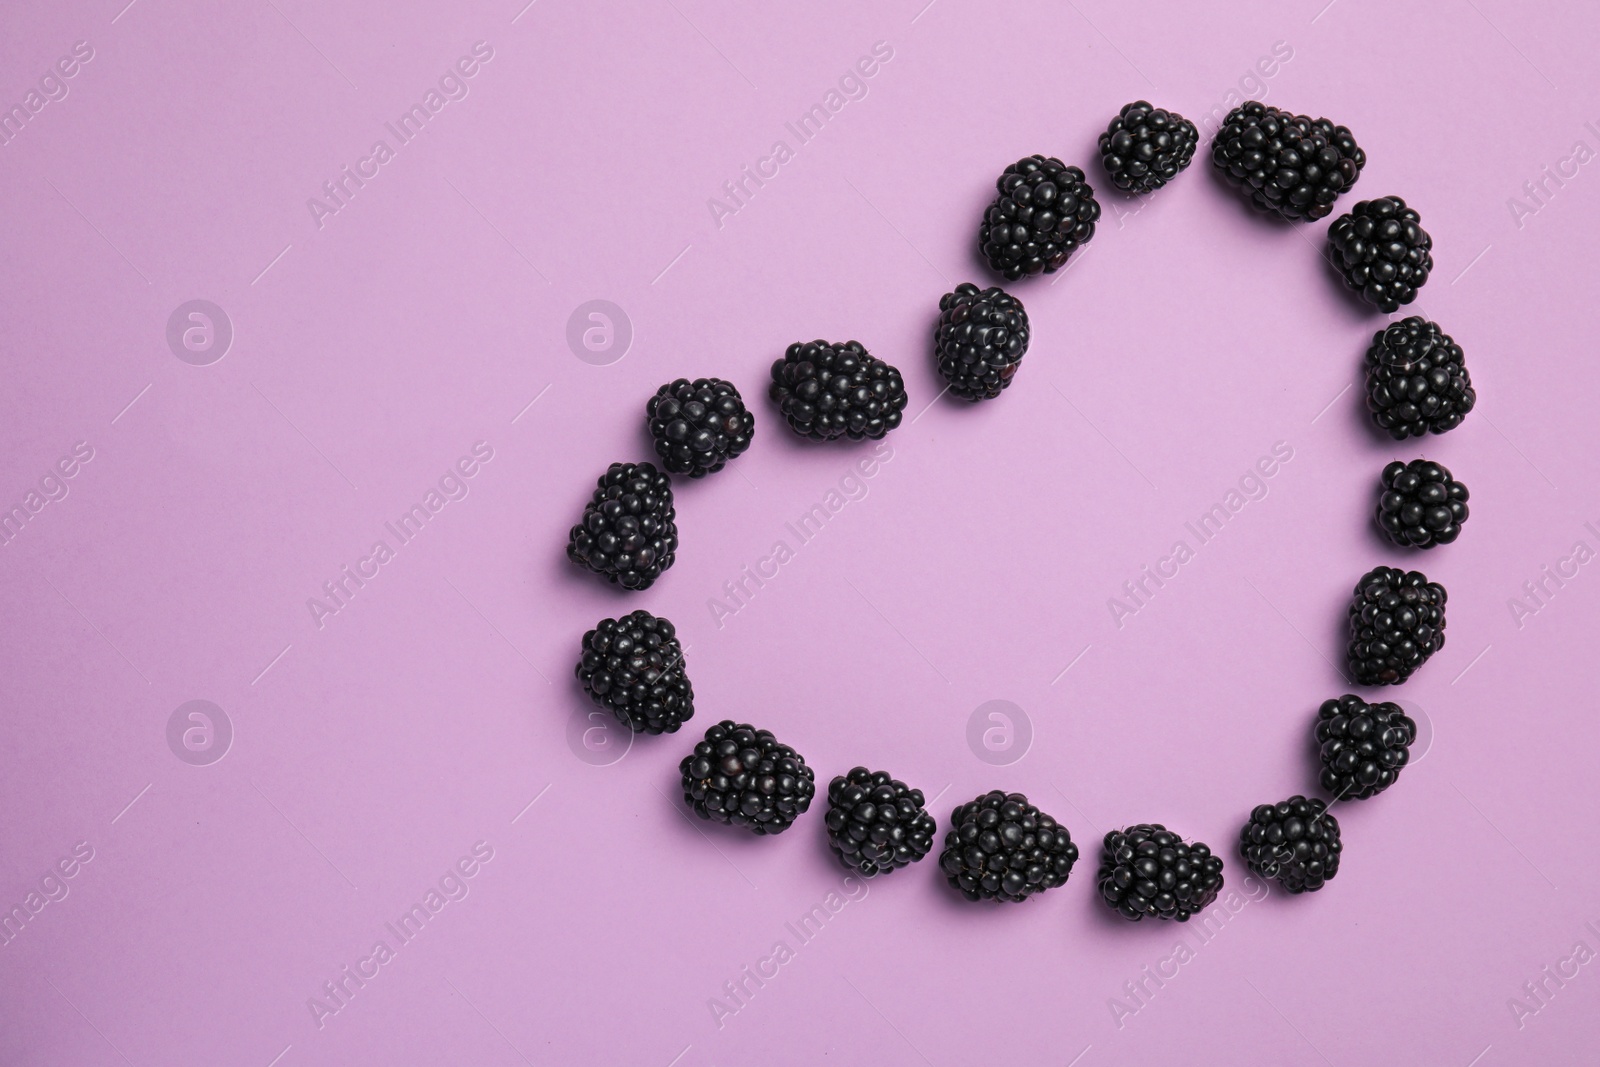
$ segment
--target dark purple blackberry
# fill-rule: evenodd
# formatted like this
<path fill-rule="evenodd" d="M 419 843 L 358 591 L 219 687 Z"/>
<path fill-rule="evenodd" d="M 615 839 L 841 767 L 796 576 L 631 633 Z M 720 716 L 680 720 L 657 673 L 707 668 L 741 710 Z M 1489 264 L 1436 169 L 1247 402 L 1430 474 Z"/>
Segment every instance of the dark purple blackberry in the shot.
<path fill-rule="evenodd" d="M 1386 326 L 1375 334 L 1366 356 L 1366 377 L 1368 405 L 1375 423 L 1397 440 L 1429 433 L 1442 434 L 1458 426 L 1476 404 L 1476 394 L 1466 369 L 1462 349 L 1433 322 L 1414 315 Z"/>
<path fill-rule="evenodd" d="M 1459 536 L 1460 526 L 1468 517 L 1469 492 L 1464 484 L 1453 479 L 1448 469 L 1435 462 L 1418 459 L 1407 464 L 1399 461 L 1390 462 L 1382 472 L 1382 492 L 1376 508 L 1376 521 L 1389 540 L 1398 545 L 1425 548 L 1451 543 Z"/>
<path fill-rule="evenodd" d="M 1358 696 L 1348 694 L 1340 698 L 1327 700 L 1321 705 L 1314 731 L 1323 769 L 1320 778 L 1321 786 L 1337 801 L 1370 798 L 1392 785 L 1408 762 L 1409 748 L 1416 738 L 1416 724 L 1397 704 L 1388 702 L 1368 704 Z"/>
<path fill-rule="evenodd" d="M 950 883 L 969 900 L 984 899 L 1019 902 L 1036 893 L 1065 884 L 1079 852 L 1065 827 L 1029 803 L 1023 794 L 992 791 L 954 809 L 939 862 Z"/>
<path fill-rule="evenodd" d="M 1009 386 L 1028 347 L 1030 333 L 1027 315 L 1021 302 L 996 286 L 981 290 L 974 284 L 964 283 L 940 299 L 940 318 L 935 330 L 937 366 L 954 395 L 970 401 L 995 398 Z"/>
<path fill-rule="evenodd" d="M 1397 196 L 1359 202 L 1352 211 L 1338 218 L 1329 228 L 1329 242 L 1333 263 L 1349 287 L 1369 303 L 1388 313 L 1412 302 L 1432 271 L 1431 238 L 1419 225 L 1420 215 Z"/>
<path fill-rule="evenodd" d="M 1297 795 L 1275 805 L 1262 805 L 1255 808 L 1241 832 L 1241 852 L 1249 869 L 1262 877 L 1276 879 L 1287 892 L 1294 894 L 1317 891 L 1338 873 L 1341 846 L 1339 825 L 1322 800 Z"/>
<path fill-rule="evenodd" d="M 1101 211 L 1083 171 L 1054 158 L 1035 154 L 1007 167 L 996 183 L 999 194 L 987 209 L 980 227 L 979 246 L 990 267 L 1009 280 L 1055 271 L 1065 264 L 1072 251 L 1090 240 Z"/>
<path fill-rule="evenodd" d="M 1212 162 L 1248 195 L 1255 206 L 1289 220 L 1317 220 L 1329 214 L 1338 196 L 1355 183 L 1367 159 L 1348 129 L 1326 120 L 1299 116 L 1252 100 L 1230 111 L 1212 142 Z"/>
<path fill-rule="evenodd" d="M 1348 660 L 1356 682 L 1363 685 L 1402 684 L 1435 652 L 1444 646 L 1446 590 L 1439 583 L 1430 583 L 1422 573 L 1380 566 L 1367 573 L 1357 584 L 1349 611 L 1350 633 Z"/>
<path fill-rule="evenodd" d="M 1154 107 L 1146 101 L 1141 100 L 1124 106 L 1099 139 L 1099 148 L 1104 166 L 1113 185 L 1124 192 L 1143 193 L 1159 189 L 1190 164 L 1198 143 L 1198 132 L 1194 124 L 1177 113 Z"/>
<path fill-rule="evenodd" d="M 619 619 L 604 619 L 584 635 L 576 675 L 595 704 L 610 709 L 621 723 L 638 733 L 657 734 L 674 732 L 693 715 L 693 690 L 685 671 L 682 648 L 671 622 L 640 609 Z"/>
<path fill-rule="evenodd" d="M 856 340 L 838 344 L 820 341 L 794 344 L 772 365 L 770 395 L 794 432 L 815 440 L 880 438 L 900 424 L 907 397 L 900 371 L 871 355 Z"/>
<path fill-rule="evenodd" d="M 1135 922 L 1146 917 L 1182 922 L 1213 904 L 1223 884 L 1223 861 L 1203 843 L 1189 844 L 1160 824 L 1142 824 L 1106 834 L 1097 884 L 1103 900 L 1124 917 Z"/>
<path fill-rule="evenodd" d="M 835 777 L 829 785 L 826 824 L 829 843 L 842 864 L 866 877 L 888 873 L 922 859 L 932 848 L 937 823 L 925 809 L 922 790 L 912 789 L 884 772 L 855 767 L 847 775 Z"/>
<path fill-rule="evenodd" d="M 571 528 L 567 557 L 629 590 L 642 590 L 649 587 L 674 561 L 678 540 L 670 477 L 649 463 L 613 463 L 601 478 L 580 523 Z"/>
<path fill-rule="evenodd" d="M 754 425 L 754 415 L 747 410 L 737 388 L 731 383 L 715 378 L 690 380 L 680 378 L 660 388 L 647 404 L 647 424 L 658 454 L 668 472 L 698 478 L 722 469 L 726 462 L 742 453 L 750 446 Z"/>
<path fill-rule="evenodd" d="M 704 738 L 680 764 L 685 803 L 702 819 L 743 827 L 759 835 L 781 833 L 808 809 L 815 791 L 813 771 L 791 747 L 778 743 L 771 732 L 726 720 L 709 727 Z"/>

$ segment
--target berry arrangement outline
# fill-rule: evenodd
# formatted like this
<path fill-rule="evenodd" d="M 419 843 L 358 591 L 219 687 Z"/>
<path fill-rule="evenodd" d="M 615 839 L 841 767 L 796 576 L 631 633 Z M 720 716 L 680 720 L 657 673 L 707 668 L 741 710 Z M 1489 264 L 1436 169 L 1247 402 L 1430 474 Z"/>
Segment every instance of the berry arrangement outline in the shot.
<path fill-rule="evenodd" d="M 664 470 L 647 461 L 610 464 L 568 538 L 568 559 L 627 591 L 649 588 L 675 561 L 679 538 L 671 475 L 699 479 L 722 471 L 754 442 L 755 416 L 732 381 L 679 378 L 662 386 L 646 403 L 645 422 Z M 1418 726 L 1398 704 L 1348 693 L 1322 702 L 1307 732 L 1321 768 L 1316 783 L 1331 799 L 1300 794 L 1252 809 L 1239 834 L 1238 853 L 1249 870 L 1294 894 L 1318 891 L 1337 875 L 1343 844 L 1333 805 L 1372 798 L 1393 786 L 1410 760 Z M 1290 225 L 1324 219 L 1357 181 L 1368 159 L 1347 127 L 1252 101 L 1231 110 L 1211 141 L 1211 163 L 1257 209 Z M 953 808 L 937 864 L 952 888 L 971 901 L 1019 902 L 1066 883 L 1080 855 L 1067 827 L 1017 793 L 991 790 Z M 765 836 L 783 833 L 808 811 L 817 792 L 815 772 L 798 752 L 766 730 L 728 719 L 712 725 L 679 764 L 684 802 L 696 816 Z M 1009 283 L 1056 272 L 1093 237 L 1101 211 L 1085 169 L 1036 153 L 1005 167 L 978 225 L 977 246 L 991 271 Z M 902 374 L 858 341 L 793 343 L 769 368 L 768 399 L 792 432 L 813 442 L 878 440 L 900 425 L 908 399 Z M 693 690 L 676 630 L 671 621 L 640 609 L 587 631 L 575 673 L 591 700 L 636 734 L 674 733 L 694 715 Z M 1365 354 L 1366 402 L 1373 425 L 1397 441 L 1445 433 L 1459 426 L 1477 402 L 1461 347 L 1435 323 L 1414 315 L 1379 328 Z M 1224 883 L 1224 859 L 1207 845 L 1153 822 L 1111 830 L 1102 841 L 1096 892 L 1110 911 L 1125 918 L 1184 921 L 1214 904 Z M 1446 589 L 1420 572 L 1379 565 L 1357 580 L 1348 611 L 1348 677 L 1363 686 L 1401 685 L 1444 645 Z M 938 825 L 921 792 L 884 771 L 858 766 L 828 783 L 824 832 L 838 862 L 863 877 L 886 875 L 922 860 L 934 850 Z M 966 281 L 941 298 L 933 339 L 933 360 L 951 395 L 973 404 L 996 400 L 1014 383 L 1032 338 L 1026 308 L 1013 292 Z M 1360 201 L 1328 227 L 1328 262 L 1359 300 L 1386 315 L 1413 301 L 1433 270 L 1432 243 L 1418 212 L 1397 195 Z M 1139 99 L 1122 107 L 1098 139 L 1100 169 L 1115 188 L 1137 197 L 1155 193 L 1187 169 L 1200 146 L 1198 129 L 1181 115 Z M 1469 515 L 1467 487 L 1436 461 L 1389 462 L 1379 480 L 1373 524 L 1395 546 L 1426 551 L 1457 540 Z"/>

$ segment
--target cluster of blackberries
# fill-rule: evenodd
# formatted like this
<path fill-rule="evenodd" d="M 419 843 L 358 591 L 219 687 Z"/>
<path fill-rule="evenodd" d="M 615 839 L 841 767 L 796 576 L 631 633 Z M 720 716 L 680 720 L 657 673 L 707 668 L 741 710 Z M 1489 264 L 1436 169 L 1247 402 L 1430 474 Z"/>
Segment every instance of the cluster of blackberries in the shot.
<path fill-rule="evenodd" d="M 672 563 L 679 543 L 670 474 L 699 478 L 718 472 L 750 447 L 755 421 L 734 384 L 717 378 L 679 379 L 660 387 L 646 405 L 647 428 L 665 472 L 648 463 L 613 463 L 569 537 L 568 556 L 628 590 L 645 590 Z M 1410 760 L 1418 726 L 1399 705 L 1348 694 L 1322 703 L 1311 730 L 1330 802 L 1299 795 L 1254 809 L 1240 833 L 1240 852 L 1250 870 L 1294 893 L 1316 891 L 1337 874 L 1342 845 L 1331 803 L 1370 798 L 1390 787 Z M 1212 162 L 1260 208 L 1287 220 L 1321 220 L 1357 179 L 1367 159 L 1347 128 L 1250 101 L 1229 113 L 1212 143 Z M 1079 855 L 1068 829 L 1019 794 L 995 790 L 954 808 L 938 862 L 951 886 L 969 899 L 1016 902 L 1066 883 Z M 699 817 L 766 835 L 782 833 L 809 809 L 816 790 L 814 772 L 794 749 L 752 725 L 725 720 L 712 725 L 680 764 L 684 802 Z M 768 395 L 792 431 L 813 441 L 879 439 L 900 424 L 908 401 L 901 372 L 855 341 L 794 343 L 771 365 Z M 1093 236 L 1101 209 L 1084 171 L 1047 155 L 1031 155 L 1005 168 L 979 226 L 978 247 L 991 269 L 1009 281 L 1056 271 Z M 633 732 L 673 733 L 695 713 L 682 648 L 672 623 L 642 610 L 602 621 L 584 635 L 576 675 L 587 694 Z M 1366 356 L 1367 401 L 1374 423 L 1397 439 L 1452 430 L 1477 402 L 1461 349 L 1433 323 L 1414 316 L 1377 331 Z M 1223 885 L 1223 858 L 1161 825 L 1147 822 L 1105 834 L 1096 886 L 1105 905 L 1127 919 L 1186 920 L 1215 903 Z M 1348 665 L 1358 683 L 1400 685 L 1443 645 L 1445 589 L 1420 573 L 1379 566 L 1360 579 L 1349 609 Z M 937 829 L 922 792 L 864 765 L 831 779 L 824 827 L 840 864 L 864 877 L 889 874 L 931 854 Z M 933 345 L 936 367 L 954 396 L 969 401 L 994 399 L 1010 386 L 1030 343 L 1030 323 L 1021 301 L 998 287 L 964 283 L 941 298 Z M 1352 290 L 1386 313 L 1412 301 L 1432 270 L 1431 241 L 1416 212 L 1397 196 L 1360 202 L 1329 227 L 1330 260 Z M 1125 105 L 1099 138 L 1100 164 L 1114 188 L 1135 195 L 1157 191 L 1189 166 L 1200 140 L 1193 122 L 1142 100 Z M 1375 521 L 1394 544 L 1427 549 L 1456 540 L 1467 515 L 1468 490 L 1438 463 L 1420 459 L 1385 466 Z"/>

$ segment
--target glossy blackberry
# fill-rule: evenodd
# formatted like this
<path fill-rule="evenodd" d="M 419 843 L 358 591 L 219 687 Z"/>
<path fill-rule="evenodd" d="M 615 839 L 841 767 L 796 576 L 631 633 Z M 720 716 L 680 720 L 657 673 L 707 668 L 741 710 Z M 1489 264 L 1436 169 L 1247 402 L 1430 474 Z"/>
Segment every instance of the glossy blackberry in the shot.
<path fill-rule="evenodd" d="M 598 486 L 579 523 L 571 528 L 567 557 L 628 590 L 642 590 L 649 587 L 674 561 L 678 538 L 670 477 L 649 463 L 614 463 L 598 481 Z"/>
<path fill-rule="evenodd" d="M 1435 462 L 1418 459 L 1406 464 L 1396 460 L 1387 465 L 1382 472 L 1382 492 L 1376 508 L 1376 521 L 1389 540 L 1398 545 L 1425 548 L 1451 543 L 1459 536 L 1461 523 L 1467 520 L 1469 492 L 1464 484 L 1453 479 L 1448 469 Z"/>
<path fill-rule="evenodd" d="M 674 732 L 693 715 L 693 690 L 685 671 L 682 648 L 672 623 L 641 609 L 618 619 L 604 619 L 584 635 L 576 675 L 595 704 L 610 709 L 622 724 L 637 732 L 657 734 Z"/>
<path fill-rule="evenodd" d="M 1212 162 L 1246 193 L 1256 207 L 1290 220 L 1315 220 L 1327 216 L 1339 195 L 1355 183 L 1367 159 L 1346 127 L 1336 126 L 1325 118 L 1311 120 L 1252 100 L 1230 111 L 1212 143 Z"/>
<path fill-rule="evenodd" d="M 1408 761 L 1410 747 L 1416 739 L 1417 725 L 1397 704 L 1388 702 L 1368 704 L 1358 696 L 1348 694 L 1337 699 L 1326 700 L 1321 706 L 1314 731 L 1322 765 L 1320 784 L 1337 801 L 1369 798 L 1386 789 L 1395 782 Z"/>
<path fill-rule="evenodd" d="M 1439 583 L 1430 583 L 1422 573 L 1380 566 L 1367 573 L 1357 584 L 1349 611 L 1350 633 L 1347 658 L 1356 682 L 1363 685 L 1402 684 L 1435 652 L 1444 646 L 1446 590 Z"/>
<path fill-rule="evenodd" d="M 826 816 L 828 840 L 837 857 L 846 866 L 867 877 L 887 873 L 922 859 L 932 849 L 936 827 L 935 818 L 925 810 L 922 790 L 911 789 L 885 772 L 856 767 L 846 775 L 834 777 L 828 789 L 829 809 Z"/>
<path fill-rule="evenodd" d="M 1263 877 L 1276 879 L 1287 892 L 1295 894 L 1319 890 L 1338 873 L 1341 848 L 1339 824 L 1322 800 L 1297 795 L 1275 805 L 1262 805 L 1255 808 L 1241 832 L 1241 853 L 1250 870 Z"/>
<path fill-rule="evenodd" d="M 1015 902 L 1066 883 L 1079 852 L 1065 827 L 1029 803 L 1023 794 L 993 791 L 954 809 L 939 862 L 950 883 L 969 900 L 985 899 Z"/>
<path fill-rule="evenodd" d="M 1429 433 L 1442 434 L 1458 426 L 1475 405 L 1477 397 L 1465 365 L 1462 349 L 1434 323 L 1414 315 L 1386 326 L 1375 334 L 1366 356 L 1367 403 L 1375 423 L 1397 440 Z"/>
<path fill-rule="evenodd" d="M 1223 883 L 1223 861 L 1202 842 L 1189 844 L 1160 824 L 1142 824 L 1106 834 L 1098 878 L 1099 893 L 1108 906 L 1133 922 L 1146 917 L 1182 921 L 1210 906 L 1216 899 Z"/>
<path fill-rule="evenodd" d="M 1113 185 L 1124 192 L 1143 193 L 1159 189 L 1190 164 L 1198 143 L 1198 132 L 1194 124 L 1177 113 L 1154 107 L 1141 99 L 1124 106 L 1098 140 L 1102 162 Z"/>
<path fill-rule="evenodd" d="M 754 425 L 754 415 L 747 410 L 737 388 L 731 383 L 715 378 L 690 380 L 681 378 L 661 387 L 648 402 L 646 411 L 648 427 L 663 465 L 669 472 L 699 478 L 722 469 L 726 462 L 742 453 L 750 446 Z"/>
<path fill-rule="evenodd" d="M 1412 302 L 1432 271 L 1431 238 L 1419 225 L 1420 215 L 1397 196 L 1359 202 L 1352 211 L 1338 218 L 1329 228 L 1329 242 L 1333 263 L 1349 287 L 1369 303 L 1388 313 Z"/>
<path fill-rule="evenodd" d="M 1035 154 L 1007 167 L 996 183 L 999 194 L 987 209 L 980 227 L 979 246 L 990 267 L 1010 280 L 1055 271 L 1064 265 L 1073 250 L 1091 239 L 1101 211 L 1083 171 L 1054 158 Z"/>
<path fill-rule="evenodd" d="M 954 395 L 970 401 L 996 398 L 1009 386 L 1028 347 L 1030 335 L 1028 317 L 1021 302 L 996 286 L 981 290 L 974 284 L 964 283 L 940 299 L 940 318 L 934 333 L 938 369 Z"/>
<path fill-rule="evenodd" d="M 813 771 L 791 747 L 778 743 L 771 732 L 725 719 L 709 728 L 701 742 L 680 763 L 685 803 L 703 819 L 743 827 L 759 835 L 781 833 L 808 809 L 815 791 Z"/>
<path fill-rule="evenodd" d="M 880 438 L 900 424 L 907 397 L 900 371 L 870 354 L 858 342 L 832 343 L 820 340 L 794 344 L 772 365 L 770 395 L 794 432 L 815 440 Z"/>

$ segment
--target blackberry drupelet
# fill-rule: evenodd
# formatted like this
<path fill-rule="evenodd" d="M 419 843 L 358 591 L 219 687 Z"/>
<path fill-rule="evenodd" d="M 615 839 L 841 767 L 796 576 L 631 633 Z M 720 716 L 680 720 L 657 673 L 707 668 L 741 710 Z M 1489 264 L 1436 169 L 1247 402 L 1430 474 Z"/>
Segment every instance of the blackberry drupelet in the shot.
<path fill-rule="evenodd" d="M 954 395 L 973 402 L 997 397 L 1009 386 L 1028 347 L 1030 332 L 1027 314 L 1021 302 L 996 286 L 981 290 L 972 283 L 964 283 L 940 299 L 940 318 L 935 330 L 937 368 Z"/>
<path fill-rule="evenodd" d="M 1194 124 L 1177 113 L 1154 107 L 1141 99 L 1124 106 L 1099 139 L 1099 148 L 1104 166 L 1113 185 L 1124 192 L 1143 193 L 1159 189 L 1190 164 L 1198 143 L 1198 132 Z"/>
<path fill-rule="evenodd" d="M 641 609 L 618 619 L 604 619 L 584 635 L 576 675 L 595 704 L 610 709 L 622 724 L 637 732 L 655 734 L 674 732 L 693 715 L 693 691 L 684 666 L 682 649 L 672 623 Z"/>
<path fill-rule="evenodd" d="M 674 562 L 678 539 L 670 477 L 649 463 L 613 463 L 601 478 L 580 523 L 571 528 L 567 552 L 569 558 L 629 590 L 645 590 Z"/>
<path fill-rule="evenodd" d="M 1066 883 L 1079 852 L 1065 827 L 1029 803 L 1023 794 L 993 791 L 954 809 L 939 862 L 951 884 L 970 900 L 986 899 L 1015 902 Z"/>
<path fill-rule="evenodd" d="M 1402 684 L 1435 652 L 1444 646 L 1446 590 L 1439 583 L 1430 583 L 1422 573 L 1379 566 L 1364 576 L 1357 585 L 1349 611 L 1350 629 L 1348 661 L 1356 682 L 1363 685 Z"/>
<path fill-rule="evenodd" d="M 703 819 L 743 827 L 759 835 L 781 833 L 808 809 L 815 791 L 813 771 L 791 747 L 778 743 L 771 732 L 725 719 L 709 728 L 701 742 L 680 763 L 685 802 Z"/>
<path fill-rule="evenodd" d="M 1383 489 L 1376 508 L 1375 518 L 1381 530 L 1395 544 L 1426 549 L 1453 542 L 1459 536 L 1460 526 L 1468 517 L 1469 492 L 1464 484 L 1453 479 L 1448 469 L 1435 462 L 1418 459 L 1406 464 L 1396 460 L 1385 467 L 1381 475 Z"/>
<path fill-rule="evenodd" d="M 1348 695 L 1325 701 L 1320 707 L 1314 733 L 1323 769 L 1320 776 L 1321 785 L 1338 801 L 1370 798 L 1392 785 L 1408 762 L 1409 748 L 1416 738 L 1416 724 L 1397 704 L 1388 702 L 1369 704 L 1356 695 Z"/>
<path fill-rule="evenodd" d="M 979 246 L 990 267 L 1009 280 L 1055 271 L 1065 264 L 1072 251 L 1090 240 L 1101 211 L 1083 171 L 1054 158 L 1035 154 L 1007 167 L 996 183 L 999 194 L 986 211 L 980 227 Z"/>
<path fill-rule="evenodd" d="M 1317 220 L 1329 214 L 1337 197 L 1355 183 L 1367 159 L 1346 127 L 1336 126 L 1325 118 L 1313 119 L 1251 101 L 1231 110 L 1213 140 L 1212 162 L 1248 195 L 1256 207 L 1290 220 Z"/>
<path fill-rule="evenodd" d="M 846 775 L 835 777 L 829 785 L 826 824 L 829 843 L 842 863 L 865 877 L 888 873 L 922 859 L 932 849 L 936 827 L 935 818 L 924 809 L 924 794 L 919 790 L 910 788 L 887 773 L 857 766 Z"/>
<path fill-rule="evenodd" d="M 747 410 L 737 389 L 732 383 L 716 378 L 690 380 L 681 378 L 661 387 L 648 402 L 646 411 L 648 428 L 663 464 L 669 472 L 698 478 L 721 470 L 728 461 L 744 452 L 750 446 L 754 425 L 754 415 Z"/>
<path fill-rule="evenodd" d="M 1297 795 L 1275 805 L 1262 805 L 1255 808 L 1240 834 L 1241 852 L 1249 869 L 1262 877 L 1275 878 L 1287 892 L 1294 894 L 1319 890 L 1338 873 L 1341 848 L 1339 824 L 1322 800 Z"/>
<path fill-rule="evenodd" d="M 858 342 L 832 343 L 820 340 L 794 344 L 772 365 L 770 395 L 794 432 L 815 440 L 880 438 L 900 424 L 907 397 L 900 371 L 870 354 Z"/>
<path fill-rule="evenodd" d="M 1135 922 L 1146 917 L 1182 922 L 1211 905 L 1216 899 L 1223 883 L 1223 861 L 1201 842 L 1189 844 L 1160 824 L 1142 824 L 1106 834 L 1097 884 L 1103 900 L 1124 917 Z"/>
<path fill-rule="evenodd" d="M 1476 404 L 1476 394 L 1466 369 L 1462 349 L 1433 322 L 1413 315 L 1377 331 L 1366 355 L 1367 403 L 1375 423 L 1397 440 L 1429 433 L 1442 434 L 1458 426 Z"/>
<path fill-rule="evenodd" d="M 1342 216 L 1329 227 L 1329 242 L 1334 264 L 1348 286 L 1369 303 L 1388 313 L 1412 302 L 1432 271 L 1431 238 L 1419 225 L 1420 215 L 1397 197 L 1385 197 L 1358 203 L 1351 212 Z"/>

